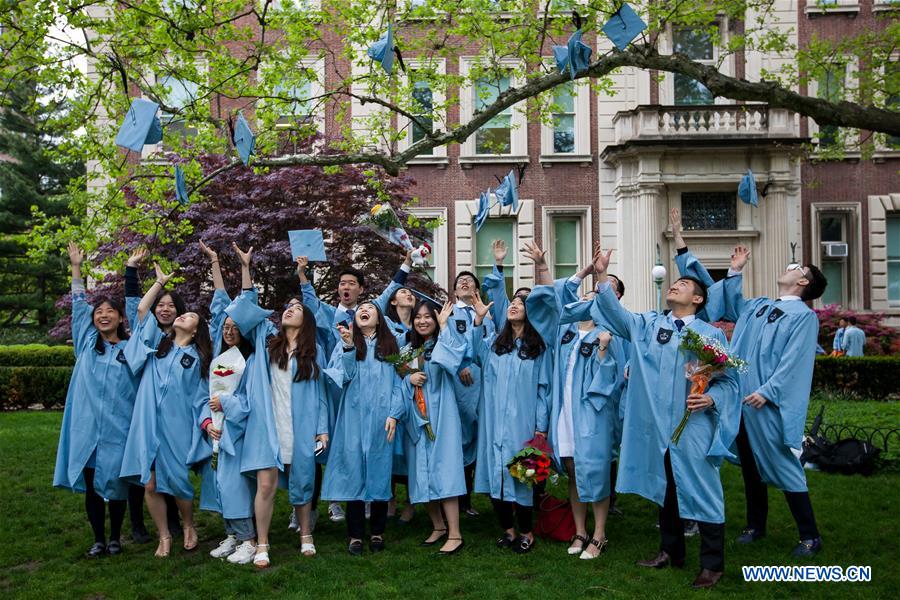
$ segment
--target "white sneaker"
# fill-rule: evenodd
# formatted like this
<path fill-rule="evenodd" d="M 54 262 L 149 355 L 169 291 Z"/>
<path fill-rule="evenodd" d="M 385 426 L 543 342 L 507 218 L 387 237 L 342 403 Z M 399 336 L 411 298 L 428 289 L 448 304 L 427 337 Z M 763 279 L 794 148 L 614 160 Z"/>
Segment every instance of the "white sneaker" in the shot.
<path fill-rule="evenodd" d="M 253 561 L 256 551 L 256 546 L 249 541 L 245 541 L 239 545 L 236 549 L 227 559 L 231 564 L 248 564 Z"/>
<path fill-rule="evenodd" d="M 224 558 L 234 553 L 237 545 L 237 538 L 233 535 L 228 535 L 224 540 L 220 542 L 218 546 L 209 553 L 211 557 L 219 559 Z"/>
<path fill-rule="evenodd" d="M 318 510 L 312 510 L 310 513 L 309 523 L 310 521 L 310 533 L 314 533 L 318 517 Z"/>
<path fill-rule="evenodd" d="M 333 522 L 341 522 L 345 520 L 345 514 L 340 504 L 338 503 L 330 503 L 328 509 L 329 519 Z"/>
<path fill-rule="evenodd" d="M 289 524 L 288 529 L 291 530 L 297 530 L 299 526 L 297 521 L 296 510 L 292 510 L 291 512 Z"/>

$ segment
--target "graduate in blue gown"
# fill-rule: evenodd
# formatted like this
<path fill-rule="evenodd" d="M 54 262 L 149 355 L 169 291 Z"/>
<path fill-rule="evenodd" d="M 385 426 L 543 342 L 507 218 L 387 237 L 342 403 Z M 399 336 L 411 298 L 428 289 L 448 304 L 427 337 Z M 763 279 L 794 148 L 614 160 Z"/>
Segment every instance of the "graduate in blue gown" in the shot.
<path fill-rule="evenodd" d="M 187 551 L 197 548 L 197 534 L 193 524 L 193 486 L 189 478 L 189 465 L 201 462 L 211 455 L 211 446 L 203 440 L 197 425 L 197 416 L 209 397 L 207 375 L 212 357 L 212 351 L 207 322 L 194 312 L 186 312 L 174 320 L 171 332 L 162 337 L 155 318 L 150 312 L 151 304 L 172 275 L 163 273 L 157 264 L 156 271 L 157 279 L 142 299 L 138 307 L 138 321 L 125 349 L 125 355 L 132 372 L 141 374 L 135 405 L 121 468 L 121 475 L 144 485 L 147 505 L 158 530 L 160 541 L 155 555 L 160 557 L 169 556 L 172 540 L 168 526 L 165 501 L 160 494 L 174 495 L 184 523 L 184 546 Z"/>
<path fill-rule="evenodd" d="M 448 301 L 440 312 L 431 302 L 421 301 L 415 306 L 410 343 L 402 351 L 423 350 L 413 366 L 420 371 L 406 376 L 403 381 L 403 400 L 406 404 L 405 435 L 399 436 L 405 445 L 410 502 L 417 504 L 425 502 L 434 529 L 422 545 L 433 546 L 444 537 L 449 536 L 439 551 L 443 554 L 457 553 L 463 545 L 459 524 L 459 511 L 458 498 L 466 493 L 459 407 L 453 385 L 465 350 L 466 340 L 447 326 L 454 304 Z M 417 388 L 421 391 L 426 409 L 424 417 L 415 400 Z"/>
<path fill-rule="evenodd" d="M 740 397 L 743 401 L 741 428 L 736 441 L 744 479 L 747 504 L 747 524 L 738 542 L 751 543 L 765 535 L 768 509 L 767 482 L 783 491 L 798 528 L 800 541 L 793 551 L 795 556 L 811 557 L 820 551 L 822 542 L 815 520 L 802 465 L 792 449 L 801 449 L 812 379 L 819 326 L 817 315 L 804 303 L 817 299 L 824 293 L 828 281 L 814 265 L 792 265 L 778 279 L 779 298 L 774 300 L 764 297 L 744 299 L 742 271 L 750 257 L 749 249 L 738 245 L 734 251 L 728 278 L 724 282 L 725 318 L 735 322 L 731 348 L 750 363 L 747 373 L 740 376 Z"/>
<path fill-rule="evenodd" d="M 242 458 L 242 471 L 257 478 L 257 491 L 254 501 L 258 544 L 253 562 L 259 569 L 270 566 L 269 535 L 275 495 L 279 482 L 288 489 L 289 500 L 294 507 L 301 536 L 301 553 L 309 557 L 316 553 L 312 535 L 311 513 L 316 479 L 316 447 L 324 450 L 329 443 L 329 427 L 326 365 L 324 353 L 316 340 L 316 320 L 312 311 L 297 298 L 290 298 L 282 314 L 280 326 L 276 328 L 268 318 L 272 312 L 258 307 L 256 290 L 245 290 L 225 311 L 254 343 L 255 351 L 247 365 L 241 395 L 248 399 L 250 413 L 247 420 Z"/>
<path fill-rule="evenodd" d="M 124 350 L 128 337 L 125 327 L 125 309 L 120 303 L 108 298 L 98 298 L 88 304 L 81 272 L 84 255 L 75 243 L 70 243 L 68 249 L 72 271 L 72 335 L 76 360 L 67 394 L 57 453 L 53 485 L 85 494 L 85 507 L 94 535 L 94 544 L 87 552 L 88 557 L 98 557 L 104 553 L 119 554 L 122 549 L 120 535 L 128 493 L 128 483 L 120 478 L 120 469 L 139 380 L 126 364 Z M 110 534 L 108 546 L 105 529 L 106 498 L 109 502 Z"/>
<path fill-rule="evenodd" d="M 524 299 L 515 297 L 507 310 L 505 323 L 498 333 L 484 338 L 482 324 L 490 309 L 490 304 L 484 305 L 476 294 L 474 301 L 475 331 L 471 337 L 475 347 L 475 361 L 483 370 L 483 390 L 478 415 L 478 454 L 475 478 L 475 491 L 489 494 L 505 534 L 497 542 L 498 547 L 509 547 L 519 554 L 530 551 L 535 540 L 532 531 L 532 490 L 509 474 L 507 464 L 534 435 L 547 435 L 551 404 L 552 368 L 552 349 L 558 325 L 560 308 L 552 286 L 539 285 Z M 539 278 L 549 272 L 542 252 L 535 244 L 526 243 L 525 253 L 534 261 Z"/>
<path fill-rule="evenodd" d="M 221 513 L 227 537 L 209 554 L 215 558 L 227 558 L 230 563 L 244 564 L 253 559 L 256 546 L 256 535 L 253 517 L 253 501 L 255 493 L 255 480 L 241 473 L 241 461 L 246 423 L 249 412 L 249 403 L 244 390 L 243 371 L 231 377 L 239 377 L 237 388 L 228 393 L 224 390 L 216 391 L 211 384 L 209 401 L 200 412 L 198 425 L 210 442 L 219 444 L 219 451 L 215 458 L 205 462 L 202 466 L 201 508 Z M 241 366 L 232 363 L 232 356 L 245 367 L 255 350 L 251 340 L 241 335 L 240 329 L 225 312 L 232 300 L 226 292 L 217 253 L 200 241 L 200 247 L 210 260 L 214 291 L 210 309 L 210 333 L 213 344 L 213 359 L 209 376 L 211 382 L 217 369 Z M 233 243 L 231 244 L 241 263 L 241 287 L 246 290 L 252 287 L 249 266 L 253 248 L 244 253 Z M 213 420 L 213 410 L 224 415 L 220 428 L 216 427 Z"/>
<path fill-rule="evenodd" d="M 388 501 L 391 497 L 391 479 L 393 463 L 393 447 L 397 421 L 405 415 L 405 404 L 402 397 L 401 380 L 394 367 L 385 358 L 399 351 L 396 339 L 390 331 L 382 314 L 373 301 L 358 304 L 352 326 L 337 325 L 342 342 L 334 351 L 329 365 L 342 389 L 337 418 L 333 433 L 330 453 L 323 484 L 323 497 L 331 501 L 347 502 L 347 524 L 350 541 L 348 551 L 356 556 L 362 552 L 362 541 L 365 531 L 365 503 L 370 501 L 370 549 L 376 552 L 385 549 L 383 535 L 387 517 Z"/>
<path fill-rule="evenodd" d="M 598 247 L 594 256 L 595 271 L 601 282 L 594 303 L 615 334 L 631 341 L 630 376 L 626 393 L 624 426 L 617 486 L 619 493 L 636 493 L 660 505 L 660 551 L 653 559 L 638 562 L 640 566 L 658 568 L 683 565 L 685 554 L 683 519 L 697 520 L 701 539 L 701 571 L 693 583 L 696 588 L 716 585 L 724 570 L 724 499 L 719 470 L 722 460 L 732 456 L 729 450 L 737 431 L 739 420 L 736 379 L 728 370 L 712 380 L 705 394 L 689 394 L 690 381 L 685 377 L 685 365 L 693 355 L 679 348 L 685 327 L 726 346 L 725 336 L 721 331 L 695 317 L 705 302 L 706 289 L 698 280 L 684 278 L 676 280 L 665 294 L 670 313 L 632 313 L 623 308 L 605 277 L 611 251 L 605 253 Z M 670 441 L 686 408 L 693 412 L 677 445 Z"/>

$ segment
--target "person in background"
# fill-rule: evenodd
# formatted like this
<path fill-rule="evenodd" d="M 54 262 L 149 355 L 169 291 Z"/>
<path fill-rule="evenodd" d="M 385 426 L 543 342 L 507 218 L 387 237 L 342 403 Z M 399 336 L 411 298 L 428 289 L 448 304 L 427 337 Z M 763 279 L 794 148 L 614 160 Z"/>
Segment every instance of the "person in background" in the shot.
<path fill-rule="evenodd" d="M 844 335 L 848 324 L 847 319 L 841 317 L 839 320 L 838 328 L 835 332 L 832 349 L 831 356 L 844 356 L 843 343 Z"/>
<path fill-rule="evenodd" d="M 847 325 L 844 334 L 841 347 L 844 355 L 850 357 L 859 357 L 864 356 L 864 349 L 866 341 L 865 333 L 857 325 L 857 320 L 855 316 L 849 316 L 847 319 Z"/>
<path fill-rule="evenodd" d="M 55 486 L 85 493 L 85 508 L 94 536 L 94 543 L 86 554 L 93 559 L 104 554 L 117 555 L 122 552 L 120 535 L 130 485 L 119 477 L 125 442 L 127 438 L 139 380 L 127 366 L 124 351 L 128 338 L 125 328 L 125 308 L 112 299 L 98 298 L 91 304 L 87 302 L 81 271 L 84 254 L 74 242 L 68 248 L 72 273 L 72 332 L 76 361 L 67 394 L 59 441 L 53 482 Z M 105 528 L 106 504 L 105 499 L 109 500 L 110 534 L 108 544 Z"/>

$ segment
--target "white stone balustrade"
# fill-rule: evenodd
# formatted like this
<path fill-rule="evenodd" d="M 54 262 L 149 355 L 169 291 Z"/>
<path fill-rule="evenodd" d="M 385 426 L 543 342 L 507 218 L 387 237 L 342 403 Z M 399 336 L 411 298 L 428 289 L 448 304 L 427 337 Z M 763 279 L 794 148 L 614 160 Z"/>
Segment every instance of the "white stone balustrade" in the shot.
<path fill-rule="evenodd" d="M 674 138 L 726 138 L 730 137 L 749 138 L 779 138 L 800 136 L 796 116 L 786 109 L 772 108 L 762 104 L 742 105 L 676 106 L 640 106 L 633 110 L 619 112 L 613 117 L 616 145 L 638 140 L 670 140 Z"/>

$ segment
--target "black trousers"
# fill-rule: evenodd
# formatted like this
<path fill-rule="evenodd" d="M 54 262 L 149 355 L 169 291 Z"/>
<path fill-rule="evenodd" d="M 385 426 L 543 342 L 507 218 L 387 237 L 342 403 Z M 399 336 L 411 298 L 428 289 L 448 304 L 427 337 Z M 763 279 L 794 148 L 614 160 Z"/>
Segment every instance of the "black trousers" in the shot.
<path fill-rule="evenodd" d="M 610 508 L 614 507 L 616 502 L 616 494 L 615 490 L 617 478 L 618 462 L 617 460 L 611 462 L 610 469 Z"/>
<path fill-rule="evenodd" d="M 511 529 L 517 526 L 518 532 L 521 534 L 531 533 L 533 529 L 533 508 L 524 506 L 514 502 L 497 500 L 492 498 L 491 501 L 495 512 L 502 528 L 505 530 Z"/>
<path fill-rule="evenodd" d="M 467 489 L 466 494 L 459 496 L 458 500 L 460 513 L 466 512 L 468 510 L 472 507 L 471 497 L 474 487 L 474 477 L 476 464 L 474 462 L 464 467 L 464 475 Z"/>
<path fill-rule="evenodd" d="M 346 508 L 346 518 L 348 534 L 351 539 L 362 539 L 365 535 L 365 501 L 348 501 Z M 372 536 L 382 536 L 386 526 L 388 505 L 388 501 L 372 501 L 370 508 L 370 530 Z"/>
<path fill-rule="evenodd" d="M 316 462 L 315 469 L 314 488 L 311 503 L 311 510 L 317 510 L 323 479 L 323 469 L 321 464 L 317 463 Z"/>
<path fill-rule="evenodd" d="M 94 476 L 95 472 L 93 468 L 84 468 L 83 473 L 86 488 L 85 499 L 85 508 L 95 539 L 95 543 L 106 543 L 105 526 L 106 501 L 94 491 Z M 127 504 L 126 500 L 109 500 L 110 524 L 110 541 L 119 541 L 121 536 L 121 526 L 123 522 Z"/>
<path fill-rule="evenodd" d="M 747 519 L 747 527 L 762 532 L 766 530 L 768 510 L 768 500 L 767 485 L 762 479 L 757 466 L 743 420 L 741 420 L 740 428 L 736 440 L 741 466 L 745 490 Z M 805 540 L 819 537 L 811 502 L 808 492 L 790 492 L 784 491 L 784 495 L 790 510 L 798 528 L 800 539 Z"/>
<path fill-rule="evenodd" d="M 676 486 L 672 469 L 670 455 L 668 450 L 665 455 L 665 467 L 667 483 L 664 504 L 659 510 L 659 521 L 661 541 L 660 549 L 666 552 L 675 561 L 683 561 L 686 554 L 684 531 L 684 526 L 679 514 Z M 718 572 L 724 572 L 724 539 L 725 529 L 724 524 L 716 524 L 697 521 L 700 537 L 700 563 L 702 568 Z"/>

